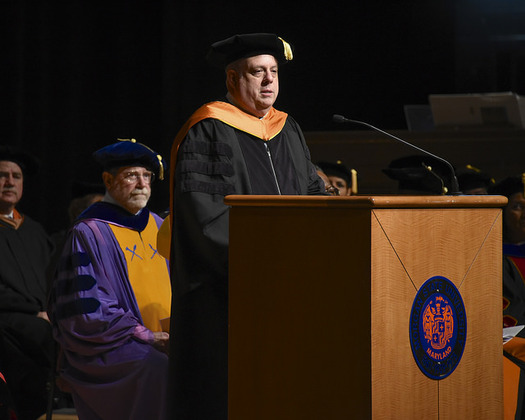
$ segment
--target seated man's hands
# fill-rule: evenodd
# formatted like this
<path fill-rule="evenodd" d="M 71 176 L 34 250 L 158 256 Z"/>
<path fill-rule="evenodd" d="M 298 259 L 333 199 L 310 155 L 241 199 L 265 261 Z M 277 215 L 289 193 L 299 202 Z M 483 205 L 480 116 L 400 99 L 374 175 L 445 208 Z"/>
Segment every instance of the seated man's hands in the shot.
<path fill-rule="evenodd" d="M 152 343 L 153 347 L 162 352 L 168 354 L 169 350 L 169 333 L 165 332 L 153 332 L 154 336 L 154 342 Z"/>

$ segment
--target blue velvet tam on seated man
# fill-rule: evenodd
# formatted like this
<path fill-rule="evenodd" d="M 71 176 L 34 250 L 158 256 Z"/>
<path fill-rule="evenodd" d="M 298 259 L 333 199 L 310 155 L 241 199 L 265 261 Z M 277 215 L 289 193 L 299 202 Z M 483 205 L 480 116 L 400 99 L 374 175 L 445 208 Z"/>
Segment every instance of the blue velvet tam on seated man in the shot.
<path fill-rule="evenodd" d="M 79 215 L 70 231 L 59 262 L 52 289 L 49 313 L 53 324 L 55 337 L 63 351 L 60 376 L 72 394 L 79 417 L 85 419 L 144 419 L 149 418 L 164 419 L 166 415 L 167 374 L 168 364 L 167 353 L 168 333 L 162 331 L 161 321 L 170 316 L 171 294 L 168 262 L 157 252 L 156 237 L 163 219 L 146 208 L 155 178 L 163 179 L 164 163 L 161 156 L 146 146 L 132 139 L 119 141 L 95 152 L 92 157 L 102 166 L 102 177 L 106 190 L 103 200 L 93 204 Z"/>

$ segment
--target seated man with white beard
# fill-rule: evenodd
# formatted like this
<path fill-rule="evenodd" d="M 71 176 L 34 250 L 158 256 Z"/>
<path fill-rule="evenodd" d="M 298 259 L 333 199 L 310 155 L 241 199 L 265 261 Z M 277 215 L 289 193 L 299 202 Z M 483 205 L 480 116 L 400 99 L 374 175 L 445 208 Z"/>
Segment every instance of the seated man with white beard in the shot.
<path fill-rule="evenodd" d="M 119 141 L 95 152 L 93 156 L 103 169 L 102 177 L 106 190 L 105 199 L 91 205 L 78 217 L 69 233 L 56 273 L 51 293 L 49 314 L 54 328 L 54 334 L 63 352 L 60 375 L 72 394 L 79 417 L 87 419 L 165 419 L 168 359 L 166 354 L 169 335 L 161 329 L 160 320 L 170 316 L 171 293 L 168 262 L 156 251 L 156 236 L 163 219 L 146 208 L 151 192 L 151 184 L 156 176 L 163 180 L 164 164 L 161 156 L 146 146 L 132 139 Z"/>

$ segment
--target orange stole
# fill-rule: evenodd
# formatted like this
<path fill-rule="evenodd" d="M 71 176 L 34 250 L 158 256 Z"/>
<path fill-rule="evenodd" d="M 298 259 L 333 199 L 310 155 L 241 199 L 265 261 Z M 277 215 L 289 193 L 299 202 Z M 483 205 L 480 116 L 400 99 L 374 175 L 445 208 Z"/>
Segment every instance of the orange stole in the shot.
<path fill-rule="evenodd" d="M 230 103 L 216 101 L 205 104 L 195 111 L 180 130 L 176 136 L 171 148 L 170 161 L 170 172 L 172 175 L 170 181 L 170 191 L 174 192 L 174 181 L 175 167 L 178 149 L 183 140 L 193 125 L 205 119 L 210 118 L 219 120 L 228 125 L 237 129 L 248 133 L 265 141 L 271 140 L 281 132 L 287 120 L 288 114 L 277 110 L 273 106 L 264 118 L 259 118 L 246 113 Z M 170 214 L 173 214 L 173 197 L 170 198 Z"/>
<path fill-rule="evenodd" d="M 160 319 L 169 317 L 171 305 L 171 290 L 169 273 L 166 261 L 157 251 L 157 226 L 151 214 L 147 227 L 141 232 L 110 224 L 112 230 L 121 247 L 126 259 L 129 279 L 145 326 L 152 331 L 161 331 Z"/>

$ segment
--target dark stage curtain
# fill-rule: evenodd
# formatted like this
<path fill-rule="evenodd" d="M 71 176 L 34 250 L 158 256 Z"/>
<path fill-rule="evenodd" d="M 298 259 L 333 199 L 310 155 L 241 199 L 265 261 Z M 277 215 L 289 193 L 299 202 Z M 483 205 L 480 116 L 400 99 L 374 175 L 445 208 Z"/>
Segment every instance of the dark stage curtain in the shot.
<path fill-rule="evenodd" d="M 72 180 L 94 182 L 100 179 L 100 171 L 91 159 L 91 152 L 120 138 L 135 138 L 158 150 L 168 162 L 172 139 L 192 111 L 204 102 L 222 97 L 225 93 L 224 74 L 205 65 L 204 57 L 211 43 L 237 33 L 254 32 L 275 32 L 295 46 L 295 60 L 280 70 L 281 89 L 276 107 L 291 114 L 306 131 L 342 129 L 331 122 L 331 114 L 340 113 L 386 128 L 404 128 L 403 103 L 425 103 L 428 94 L 450 91 L 453 83 L 454 19 L 452 0 L 437 1 L 423 0 L 348 2 L 332 1 L 298 6 L 296 1 L 268 1 L 261 4 L 241 3 L 227 7 L 221 2 L 180 0 L 176 1 L 0 0 L 4 49 L 3 59 L 8 65 L 2 96 L 5 108 L 1 143 L 14 144 L 33 152 L 43 163 L 39 176 L 27 182 L 21 209 L 43 223 L 50 234 L 67 226 L 67 206 L 71 197 L 70 189 Z M 156 212 L 168 207 L 168 181 L 155 186 L 150 207 Z"/>

